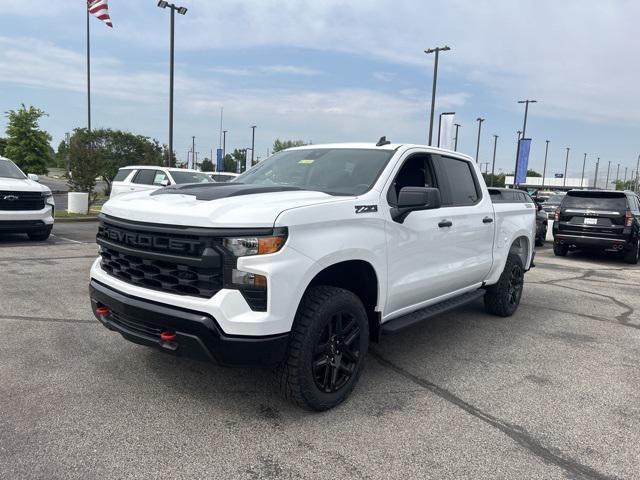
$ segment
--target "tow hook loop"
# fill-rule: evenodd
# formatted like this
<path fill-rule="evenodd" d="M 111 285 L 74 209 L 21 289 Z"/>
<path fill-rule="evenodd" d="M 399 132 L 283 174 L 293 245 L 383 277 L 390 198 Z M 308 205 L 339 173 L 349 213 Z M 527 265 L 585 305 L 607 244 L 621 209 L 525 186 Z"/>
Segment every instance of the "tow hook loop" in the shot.
<path fill-rule="evenodd" d="M 160 334 L 160 339 L 163 341 L 168 342 L 172 342 L 176 340 L 176 336 L 175 332 L 167 331 L 162 331 Z"/>
<path fill-rule="evenodd" d="M 96 307 L 95 311 L 97 315 L 102 316 L 104 316 L 110 313 L 110 308 L 106 306 L 98 306 L 100 307 Z"/>

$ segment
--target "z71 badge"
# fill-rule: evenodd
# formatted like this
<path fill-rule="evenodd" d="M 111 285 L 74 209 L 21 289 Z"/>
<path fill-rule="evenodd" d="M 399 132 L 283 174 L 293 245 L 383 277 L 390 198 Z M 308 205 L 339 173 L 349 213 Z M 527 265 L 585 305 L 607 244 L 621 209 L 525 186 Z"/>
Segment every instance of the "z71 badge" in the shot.
<path fill-rule="evenodd" d="M 363 205 L 361 206 L 355 206 L 355 214 L 370 213 L 378 212 L 377 205 Z"/>

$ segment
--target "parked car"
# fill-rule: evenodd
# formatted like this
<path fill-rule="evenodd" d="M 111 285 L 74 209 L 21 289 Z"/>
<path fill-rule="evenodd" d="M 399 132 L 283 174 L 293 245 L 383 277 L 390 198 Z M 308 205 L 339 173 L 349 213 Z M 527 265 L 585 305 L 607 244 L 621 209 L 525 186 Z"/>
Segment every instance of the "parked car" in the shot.
<path fill-rule="evenodd" d="M 563 192 L 561 193 L 557 193 L 549 197 L 547 200 L 542 203 L 542 208 L 547 215 L 549 219 L 553 220 L 554 218 L 556 209 L 559 207 L 567 192 Z"/>
<path fill-rule="evenodd" d="M 0 233 L 26 233 L 31 241 L 45 241 L 49 236 L 54 223 L 54 211 L 55 205 L 51 190 L 46 186 L 38 183 L 38 176 L 33 174 L 26 175 L 9 159 L 0 156 Z"/>
<path fill-rule="evenodd" d="M 211 360 L 227 366 L 277 365 L 277 382 L 285 397 L 306 408 L 325 411 L 347 398 L 362 371 L 369 343 L 463 304 L 483 298 L 487 312 L 505 317 L 515 313 L 523 291 L 525 272 L 530 268 L 534 254 L 535 210 L 529 203 L 493 203 L 476 162 L 466 155 L 425 146 L 392 144 L 381 139 L 377 144 L 315 145 L 289 149 L 271 156 L 229 184 L 177 185 L 113 198 L 103 206 L 97 238 L 101 253 L 91 268 L 90 294 L 94 315 L 104 325 L 129 340 L 176 354 Z"/>
<path fill-rule="evenodd" d="M 640 241 L 639 237 L 640 221 L 640 205 L 638 197 L 634 192 L 626 191 L 583 190 L 572 190 L 567 193 L 560 206 L 556 209 L 553 229 L 554 241 L 554 253 L 558 256 L 565 256 L 570 249 L 594 249 L 618 252 L 622 254 L 625 262 L 632 264 L 637 264 L 640 257 Z"/>
<path fill-rule="evenodd" d="M 494 203 L 522 203 L 533 206 L 531 207 L 536 209 L 536 224 L 535 245 L 540 246 L 544 245 L 546 239 L 548 224 L 547 214 L 542 209 L 541 205 L 533 201 L 533 199 L 527 192 L 516 189 L 501 188 L 489 187 L 489 191 L 491 198 Z"/>
<path fill-rule="evenodd" d="M 229 182 L 235 180 L 240 174 L 228 172 L 203 172 L 211 177 L 214 182 Z"/>
<path fill-rule="evenodd" d="M 210 183 L 214 181 L 207 174 L 195 170 L 178 168 L 170 168 L 155 166 L 131 166 L 120 168 L 112 182 L 110 199 L 122 194 L 140 191 L 152 191 L 165 186 L 192 183 Z"/>

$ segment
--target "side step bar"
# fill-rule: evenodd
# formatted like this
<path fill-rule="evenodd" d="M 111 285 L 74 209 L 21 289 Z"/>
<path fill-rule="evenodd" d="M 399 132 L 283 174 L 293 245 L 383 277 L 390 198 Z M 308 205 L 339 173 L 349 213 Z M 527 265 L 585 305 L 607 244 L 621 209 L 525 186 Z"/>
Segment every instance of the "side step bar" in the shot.
<path fill-rule="evenodd" d="M 418 310 L 386 322 L 381 325 L 381 334 L 395 334 L 418 323 L 440 314 L 444 313 L 476 300 L 483 297 L 485 293 L 485 289 L 478 289 L 478 290 L 466 293 L 461 295 Z"/>

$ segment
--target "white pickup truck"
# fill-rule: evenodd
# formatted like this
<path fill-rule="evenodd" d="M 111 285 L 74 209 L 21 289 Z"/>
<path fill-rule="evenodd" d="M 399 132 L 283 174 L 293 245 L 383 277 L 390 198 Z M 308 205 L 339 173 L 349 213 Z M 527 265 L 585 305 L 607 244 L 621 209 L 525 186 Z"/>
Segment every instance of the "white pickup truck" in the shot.
<path fill-rule="evenodd" d="M 284 150 L 257 165 L 230 183 L 179 185 L 116 197 L 104 204 L 97 239 L 101 254 L 92 266 L 90 284 L 92 308 L 100 322 L 132 341 L 178 354 L 214 361 L 227 366 L 276 365 L 278 383 L 285 396 L 306 409 L 326 410 L 348 397 L 362 370 L 369 344 L 432 316 L 483 297 L 486 310 L 503 317 L 515 313 L 522 295 L 524 274 L 533 263 L 536 209 L 532 203 L 493 203 L 476 163 L 466 155 L 424 146 L 391 144 L 382 138 L 377 144 L 315 145 Z"/>

